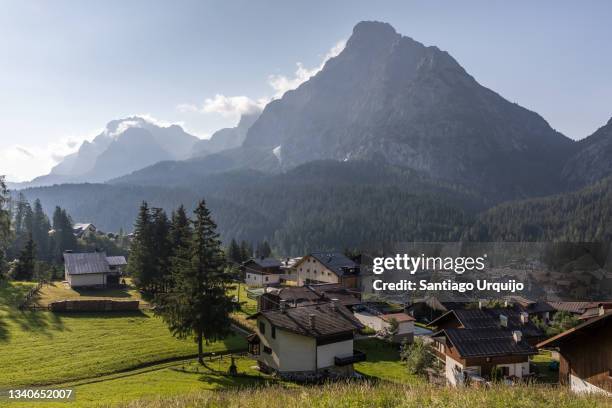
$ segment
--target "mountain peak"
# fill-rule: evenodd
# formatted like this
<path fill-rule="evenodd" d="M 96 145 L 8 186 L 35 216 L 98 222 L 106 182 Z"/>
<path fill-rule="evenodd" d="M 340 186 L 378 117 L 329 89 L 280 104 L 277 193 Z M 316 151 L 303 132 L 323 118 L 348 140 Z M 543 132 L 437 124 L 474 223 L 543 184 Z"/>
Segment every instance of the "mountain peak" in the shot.
<path fill-rule="evenodd" d="M 353 32 L 347 43 L 347 47 L 355 46 L 360 44 L 366 47 L 371 46 L 379 46 L 382 44 L 387 44 L 392 43 L 402 38 L 390 24 L 376 21 L 362 21 L 355 25 Z"/>

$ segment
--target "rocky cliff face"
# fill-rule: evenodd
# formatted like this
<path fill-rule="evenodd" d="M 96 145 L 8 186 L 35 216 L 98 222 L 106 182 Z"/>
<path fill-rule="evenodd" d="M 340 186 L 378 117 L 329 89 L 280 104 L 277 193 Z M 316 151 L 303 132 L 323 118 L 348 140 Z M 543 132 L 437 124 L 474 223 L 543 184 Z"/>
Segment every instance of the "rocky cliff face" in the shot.
<path fill-rule="evenodd" d="M 241 117 L 236 127 L 221 129 L 217 131 L 208 139 L 199 140 L 192 148 L 191 157 L 195 158 L 217 153 L 224 150 L 236 148 L 242 145 L 245 139 L 248 130 L 257 119 L 261 112 L 259 111 L 254 113 L 244 114 Z"/>
<path fill-rule="evenodd" d="M 577 143 L 578 150 L 567 162 L 563 169 L 563 178 L 567 183 L 569 189 L 575 188 L 590 184 L 612 174 L 612 117 L 605 126 L 603 126 L 590 136 Z"/>
<path fill-rule="evenodd" d="M 296 89 L 267 105 L 259 119 L 249 129 L 244 146 L 274 150 L 286 169 L 306 162 L 319 159 L 351 160 L 356 159 L 375 159 L 420 170 L 434 177 L 469 184 L 483 190 L 512 197 L 552 192 L 558 187 L 560 170 L 571 149 L 572 142 L 551 128 L 545 120 L 535 113 L 509 102 L 494 92 L 480 85 L 447 53 L 400 35 L 388 24 L 376 22 L 362 22 L 356 25 L 344 51 L 327 62 L 322 71 Z"/>

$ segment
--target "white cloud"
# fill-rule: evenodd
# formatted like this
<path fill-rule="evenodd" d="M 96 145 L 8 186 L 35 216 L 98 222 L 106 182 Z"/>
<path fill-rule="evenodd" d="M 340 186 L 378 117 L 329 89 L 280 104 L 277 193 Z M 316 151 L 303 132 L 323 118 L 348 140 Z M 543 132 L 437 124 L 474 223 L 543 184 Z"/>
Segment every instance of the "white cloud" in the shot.
<path fill-rule="evenodd" d="M 44 146 L 27 146 L 16 144 L 0 150 L 0 175 L 6 175 L 9 181 L 28 181 L 35 177 L 48 173 L 52 167 L 60 161 L 67 155 L 76 151 L 80 145 L 79 141 L 72 138 L 64 138 Z"/>
<path fill-rule="evenodd" d="M 292 77 L 290 77 L 283 75 L 270 75 L 268 78 L 268 84 L 275 90 L 274 98 L 280 98 L 287 91 L 295 89 L 300 85 L 322 70 L 326 62 L 330 59 L 340 54 L 345 47 L 347 41 L 343 40 L 336 43 L 325 55 L 322 61 L 318 66 L 308 69 L 300 62 L 297 63 L 297 68 Z"/>
<path fill-rule="evenodd" d="M 264 98 L 254 100 L 246 96 L 226 96 L 221 94 L 217 94 L 212 98 L 207 98 L 201 106 L 189 104 L 182 104 L 177 107 L 178 111 L 185 112 L 216 113 L 226 117 L 236 117 L 245 114 L 253 113 L 262 110 L 268 100 Z"/>
<path fill-rule="evenodd" d="M 284 93 L 297 87 L 323 69 L 326 62 L 330 59 L 338 55 L 345 47 L 347 41 L 343 40 L 338 42 L 324 55 L 321 63 L 317 67 L 309 68 L 305 67 L 301 62 L 297 62 L 297 68 L 292 76 L 280 75 L 269 75 L 267 81 L 274 92 L 272 97 L 263 97 L 255 100 L 247 96 L 226 96 L 222 94 L 217 94 L 212 98 L 207 98 L 202 105 L 188 104 L 181 104 L 177 106 L 177 110 L 181 112 L 201 113 L 208 114 L 215 113 L 227 117 L 235 118 L 245 113 L 251 113 L 262 110 L 270 100 L 280 98 Z"/>

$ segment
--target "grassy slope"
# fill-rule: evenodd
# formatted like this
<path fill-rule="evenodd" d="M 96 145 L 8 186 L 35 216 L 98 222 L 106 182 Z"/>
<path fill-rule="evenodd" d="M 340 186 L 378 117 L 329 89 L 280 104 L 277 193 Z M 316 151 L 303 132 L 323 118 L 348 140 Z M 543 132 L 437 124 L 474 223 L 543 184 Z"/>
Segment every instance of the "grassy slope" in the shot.
<path fill-rule="evenodd" d="M 366 376 L 394 382 L 402 383 L 406 384 L 423 382 L 419 377 L 409 374 L 405 365 L 400 360 L 399 351 L 397 347 L 378 339 L 370 338 L 372 339 L 357 340 L 355 344 L 355 348 L 366 353 L 367 360 L 354 365 L 355 369 L 360 373 Z"/>
<path fill-rule="evenodd" d="M 149 313 L 77 314 L 55 314 L 48 312 L 22 312 L 14 308 L 20 294 L 26 292 L 31 285 L 11 284 L 7 287 L 0 288 L 0 361 L 2 365 L 0 372 L 0 388 L 8 386 L 57 383 L 111 373 L 162 360 L 192 355 L 198 351 L 192 340 L 178 340 L 172 337 L 162 320 Z M 205 351 L 220 351 L 245 348 L 245 341 L 239 337 L 231 337 L 222 342 L 215 343 L 206 347 Z"/>
<path fill-rule="evenodd" d="M 45 306 L 54 301 L 73 299 L 102 299 L 125 300 L 137 300 L 146 305 L 149 304 L 143 300 L 136 288 L 130 284 L 128 279 L 129 286 L 125 289 L 119 288 L 114 289 L 90 290 L 80 289 L 76 290 L 67 286 L 60 282 L 53 282 L 42 287 L 36 300 L 36 304 L 40 306 Z"/>
<path fill-rule="evenodd" d="M 393 407 L 412 408 L 432 407 L 437 408 L 541 408 L 547 407 L 566 408 L 581 408 L 610 407 L 609 398 L 601 396 L 578 396 L 571 394 L 568 390 L 542 386 L 495 387 L 491 389 L 456 389 L 447 387 L 439 388 L 425 384 L 415 385 L 404 385 L 389 383 L 372 384 L 368 383 L 351 383 L 347 384 L 333 384 L 295 389 L 288 389 L 277 386 L 257 389 L 231 390 L 214 393 L 199 393 L 168 399 L 137 401 L 124 405 L 131 408 L 194 407 L 287 408 L 318 407 L 341 408 L 389 408 Z"/>

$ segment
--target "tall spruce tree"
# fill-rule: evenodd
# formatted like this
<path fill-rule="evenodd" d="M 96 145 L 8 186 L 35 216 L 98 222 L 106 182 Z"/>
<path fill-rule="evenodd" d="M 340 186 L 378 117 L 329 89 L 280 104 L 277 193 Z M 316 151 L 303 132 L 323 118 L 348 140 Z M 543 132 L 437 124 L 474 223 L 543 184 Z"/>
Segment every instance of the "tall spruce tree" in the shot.
<path fill-rule="evenodd" d="M 259 258 L 266 258 L 270 256 L 272 251 L 270 246 L 268 242 L 264 241 L 257 244 L 256 255 Z"/>
<path fill-rule="evenodd" d="M 52 236 L 51 245 L 53 253 L 53 260 L 57 263 L 63 263 L 63 253 L 68 250 L 75 250 L 77 245 L 76 237 L 74 235 L 72 222 L 65 210 L 57 206 L 55 209 L 52 220 L 53 222 L 52 226 L 54 231 Z"/>
<path fill-rule="evenodd" d="M 242 260 L 245 261 L 253 257 L 253 249 L 252 245 L 248 242 L 246 241 L 242 241 L 240 247 Z"/>
<path fill-rule="evenodd" d="M 233 239 L 232 239 L 229 246 L 227 251 L 227 255 L 228 261 L 235 263 L 241 263 L 244 261 L 242 255 L 242 253 L 240 247 L 237 242 Z"/>
<path fill-rule="evenodd" d="M 179 338 L 194 337 L 198 345 L 198 361 L 203 365 L 203 345 L 222 339 L 230 333 L 230 321 L 229 314 L 233 308 L 231 298 L 226 294 L 230 284 L 230 278 L 224 271 L 225 261 L 216 227 L 210 213 L 202 199 L 194 212 L 193 232 L 189 247 L 183 256 L 177 257 L 177 261 L 173 266 L 173 273 L 175 285 L 172 290 L 162 298 L 159 306 L 156 310 L 163 318 L 173 335 Z"/>
<path fill-rule="evenodd" d="M 154 208 L 151 210 L 152 230 L 152 252 L 155 262 L 155 270 L 153 278 L 153 292 L 165 291 L 171 279 L 171 264 L 172 248 L 170 238 L 171 225 L 164 210 L 160 208 Z"/>
<path fill-rule="evenodd" d="M 153 246 L 152 219 L 147 202 L 145 200 L 141 205 L 135 222 L 134 239 L 130 248 L 129 258 L 127 268 L 128 273 L 132 276 L 137 287 L 144 292 L 149 291 L 154 281 L 156 271 L 155 258 L 153 252 Z"/>
<path fill-rule="evenodd" d="M 38 258 L 42 260 L 49 260 L 51 257 L 49 232 L 50 228 L 49 220 L 43 210 L 40 200 L 36 199 L 34 203 L 32 217 L 30 235 L 37 249 Z"/>
<path fill-rule="evenodd" d="M 21 280 L 23 281 L 32 280 L 34 275 L 35 267 L 36 247 L 34 241 L 32 237 L 30 237 L 21 251 L 14 267 L 13 274 L 13 278 L 16 280 Z"/>
<path fill-rule="evenodd" d="M 9 202 L 9 197 L 7 188 L 4 180 L 4 176 L 0 176 L 0 281 L 2 281 L 5 275 L 6 261 L 6 251 L 10 238 L 11 227 L 10 218 L 11 220 L 10 212 L 8 208 Z"/>

